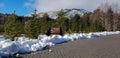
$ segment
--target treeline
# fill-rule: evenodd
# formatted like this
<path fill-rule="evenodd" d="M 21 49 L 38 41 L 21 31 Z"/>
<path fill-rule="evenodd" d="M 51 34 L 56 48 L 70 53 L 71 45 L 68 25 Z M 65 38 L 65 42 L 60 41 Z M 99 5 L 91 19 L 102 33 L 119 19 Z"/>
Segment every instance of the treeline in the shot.
<path fill-rule="evenodd" d="M 92 32 L 109 31 L 119 31 L 120 29 L 120 23 L 119 25 L 120 19 L 120 12 L 116 12 L 118 11 L 114 10 L 118 8 L 114 8 L 110 5 L 104 4 L 104 6 L 103 4 L 101 8 L 101 6 L 95 10 L 94 11 L 92 14 L 88 14 L 86 13 L 81 16 L 80 17 L 77 13 L 74 17 L 68 18 L 67 18 L 64 11 L 62 10 L 58 12 L 58 18 L 55 20 L 50 18 L 48 14 L 46 13 L 42 16 L 44 17 L 39 17 L 38 14 L 37 15 L 35 11 L 33 15 L 32 13 L 32 18 L 31 18 L 27 21 L 24 20 L 20 21 L 19 21 L 17 16 L 14 12 L 13 14 L 9 16 L 9 20 L 7 20 L 6 24 L 5 22 L 4 28 L 3 28 L 6 35 L 7 35 L 6 38 L 12 38 L 13 41 L 14 39 L 14 37 L 21 35 L 19 34 L 24 34 L 27 36 L 25 37 L 33 38 L 37 38 L 39 34 L 45 34 L 47 30 L 51 27 L 59 28 L 61 27 L 65 34 L 66 33 L 75 33 L 88 32 Z M 1 31 L 1 27 L 0 29 Z M 106 9 L 103 9 L 104 8 Z"/>

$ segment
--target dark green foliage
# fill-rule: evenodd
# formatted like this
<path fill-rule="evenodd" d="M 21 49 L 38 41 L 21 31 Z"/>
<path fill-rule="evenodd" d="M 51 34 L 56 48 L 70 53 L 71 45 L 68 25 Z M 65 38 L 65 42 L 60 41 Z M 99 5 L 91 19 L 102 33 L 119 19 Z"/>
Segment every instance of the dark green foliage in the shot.
<path fill-rule="evenodd" d="M 40 18 L 32 17 L 34 18 L 30 20 L 25 28 L 25 32 L 27 37 L 36 39 L 37 38 L 39 34 L 45 34 L 46 33 L 48 29 L 51 25 L 50 19 L 47 13 L 45 14 L 44 14 L 42 18 Z"/>
<path fill-rule="evenodd" d="M 82 23 L 83 22 L 82 26 L 83 25 L 82 27 L 84 28 L 82 30 L 85 32 L 91 32 L 89 31 L 90 23 L 90 16 L 88 14 L 84 14 L 82 18 L 83 18 L 83 19 Z"/>
<path fill-rule="evenodd" d="M 58 18 L 63 17 L 65 17 L 65 13 L 64 10 L 60 10 L 59 12 L 58 10 Z"/>
<path fill-rule="evenodd" d="M 91 32 L 97 32 L 104 31 L 104 29 L 101 24 L 99 20 L 94 20 L 96 21 L 92 22 L 89 30 Z"/>
<path fill-rule="evenodd" d="M 70 20 L 71 26 L 70 28 L 72 32 L 79 32 L 80 31 L 80 27 L 81 23 L 80 20 L 81 20 L 79 15 L 77 14 Z"/>
<path fill-rule="evenodd" d="M 119 23 L 120 19 L 119 21 L 120 14 L 119 13 L 115 13 L 111 6 L 108 6 L 106 10 L 107 11 L 103 11 L 100 9 L 96 9 L 91 15 L 86 13 L 81 16 L 77 14 L 75 16 L 67 18 L 66 13 L 65 14 L 64 10 L 59 11 L 57 15 L 58 15 L 57 19 L 54 20 L 48 17 L 50 16 L 46 13 L 42 16 L 44 17 L 39 18 L 38 15 L 37 13 L 36 15 L 36 9 L 33 15 L 32 13 L 32 15 L 33 17 L 28 19 L 28 21 L 21 21 L 23 22 L 18 21 L 18 17 L 14 14 L 12 14 L 9 18 L 9 19 L 6 23 L 4 27 L 4 25 L 0 25 L 0 32 L 4 32 L 4 28 L 5 29 L 5 33 L 7 34 L 6 38 L 12 38 L 13 41 L 14 39 L 14 37 L 21 34 L 26 34 L 27 37 L 32 38 L 37 38 L 39 34 L 45 34 L 47 31 L 48 35 L 49 35 L 48 28 L 49 30 L 50 31 L 49 27 L 50 29 L 51 27 L 56 28 L 60 28 L 61 26 L 62 31 L 65 33 L 73 33 L 88 32 L 92 32 L 107 31 L 113 31 L 120 30 L 119 25 L 120 27 Z M 25 26 L 24 23 L 25 23 L 28 22 Z"/>
<path fill-rule="evenodd" d="M 0 33 L 3 33 L 4 31 L 4 25 L 0 25 Z"/>
<path fill-rule="evenodd" d="M 66 18 L 64 23 L 65 27 L 64 27 L 66 32 L 69 33 L 70 33 L 70 20 L 67 18 Z"/>
<path fill-rule="evenodd" d="M 48 14 L 46 12 L 40 20 L 41 24 L 40 22 L 41 26 L 41 33 L 46 33 L 49 28 L 50 26 L 51 28 L 52 22 L 51 24 L 51 19 L 50 19 Z"/>
<path fill-rule="evenodd" d="M 51 32 L 50 34 L 51 28 L 51 26 L 46 33 L 47 36 L 50 36 Z"/>
<path fill-rule="evenodd" d="M 28 23 L 26 27 L 25 28 L 25 35 L 30 38 L 36 39 L 40 33 L 41 27 L 40 23 L 40 19 L 31 19 Z"/>
<path fill-rule="evenodd" d="M 23 28 L 24 24 L 23 26 L 22 23 L 18 21 L 17 16 L 14 14 L 12 14 L 9 18 L 9 19 L 5 24 L 5 32 L 8 36 L 10 38 L 13 40 L 14 40 L 14 37 L 21 34 L 23 32 Z"/>
<path fill-rule="evenodd" d="M 76 17 L 75 22 L 77 23 L 72 23 L 76 25 L 76 27 L 74 27 L 76 32 L 89 32 L 90 21 L 89 17 L 91 17 L 87 14 L 83 14 L 85 15 L 81 16 L 81 19 L 79 15 L 74 16 Z M 73 18 L 73 20 L 74 20 L 74 19 Z M 72 26 L 72 28 L 73 28 L 73 27 Z"/>
<path fill-rule="evenodd" d="M 67 17 L 66 19 L 65 12 L 62 10 L 58 12 L 57 25 L 58 29 L 60 26 L 62 29 L 62 31 L 63 29 L 65 33 L 69 31 L 70 26 L 69 25 L 69 19 Z"/>
<path fill-rule="evenodd" d="M 69 19 L 68 19 L 65 17 L 60 17 L 62 18 L 58 18 L 58 27 L 61 27 L 63 31 L 64 30 L 66 33 L 68 31 L 69 27 Z"/>
<path fill-rule="evenodd" d="M 41 22 L 39 17 L 38 19 L 38 14 L 36 14 L 36 10 L 37 11 L 36 9 L 33 15 L 32 13 L 33 18 L 30 19 L 28 23 L 25 27 L 25 33 L 26 37 L 34 39 L 37 39 L 38 36 L 41 32 Z"/>

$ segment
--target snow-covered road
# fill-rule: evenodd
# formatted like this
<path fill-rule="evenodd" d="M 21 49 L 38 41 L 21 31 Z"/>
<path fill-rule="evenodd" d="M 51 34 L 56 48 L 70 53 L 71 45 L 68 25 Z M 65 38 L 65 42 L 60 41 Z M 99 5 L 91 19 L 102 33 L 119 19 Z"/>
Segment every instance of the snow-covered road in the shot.
<path fill-rule="evenodd" d="M 80 33 L 66 34 L 64 36 L 56 35 L 48 36 L 44 35 L 40 35 L 39 34 L 38 39 L 29 39 L 25 37 L 19 37 L 17 41 L 12 41 L 8 39 L 6 40 L 5 41 L 4 37 L 0 36 L 0 56 L 7 56 L 12 55 L 16 53 L 27 53 L 34 52 L 39 50 L 43 50 L 43 48 L 47 46 L 51 46 L 56 45 L 56 44 L 65 42 L 70 41 L 81 39 L 88 39 L 96 37 L 104 36 L 114 34 L 120 34 L 120 31 L 115 31 L 117 32 L 102 32 L 88 33 Z"/>

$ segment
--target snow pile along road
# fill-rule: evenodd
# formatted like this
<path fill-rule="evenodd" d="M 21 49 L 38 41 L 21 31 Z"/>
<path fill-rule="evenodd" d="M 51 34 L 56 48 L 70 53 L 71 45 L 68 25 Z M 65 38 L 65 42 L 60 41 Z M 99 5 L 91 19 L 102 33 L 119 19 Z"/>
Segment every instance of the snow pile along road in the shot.
<path fill-rule="evenodd" d="M 39 50 L 43 50 L 46 46 L 49 46 L 56 45 L 56 44 L 65 42 L 70 41 L 81 39 L 84 39 L 97 37 L 109 35 L 114 34 L 120 34 L 120 32 L 118 31 L 114 32 L 102 32 L 88 33 L 80 33 L 66 34 L 64 36 L 56 35 L 48 36 L 44 35 L 40 35 L 39 34 L 38 39 L 34 39 L 33 41 L 33 39 L 29 39 L 24 37 L 19 37 L 17 41 L 12 41 L 8 39 L 9 40 L 5 40 L 4 37 L 0 37 L 0 56 L 8 56 L 12 55 L 16 53 L 27 53 L 34 52 Z"/>

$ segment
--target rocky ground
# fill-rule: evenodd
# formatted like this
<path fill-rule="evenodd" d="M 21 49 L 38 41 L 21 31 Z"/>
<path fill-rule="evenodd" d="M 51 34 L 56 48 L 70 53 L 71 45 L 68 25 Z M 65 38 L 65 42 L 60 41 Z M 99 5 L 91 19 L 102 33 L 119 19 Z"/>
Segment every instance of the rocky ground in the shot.
<path fill-rule="evenodd" d="M 91 39 L 84 39 L 72 41 L 66 43 L 60 44 L 53 46 L 48 49 L 42 51 L 34 52 L 36 53 L 27 54 L 23 54 L 19 55 L 19 57 L 24 58 L 120 58 L 120 34 L 118 35 L 111 35 L 97 38 Z"/>

